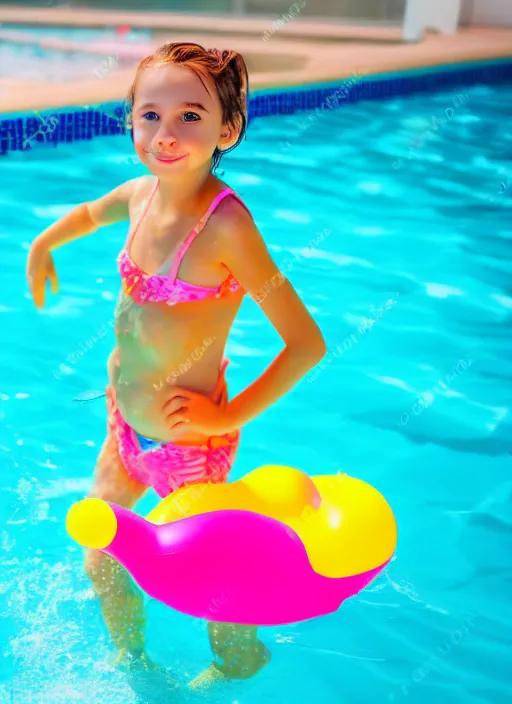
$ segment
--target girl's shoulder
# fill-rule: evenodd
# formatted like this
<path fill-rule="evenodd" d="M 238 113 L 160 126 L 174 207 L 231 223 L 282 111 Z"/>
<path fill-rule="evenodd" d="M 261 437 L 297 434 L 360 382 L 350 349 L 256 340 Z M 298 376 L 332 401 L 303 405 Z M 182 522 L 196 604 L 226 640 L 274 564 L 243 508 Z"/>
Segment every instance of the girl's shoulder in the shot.
<path fill-rule="evenodd" d="M 240 195 L 224 182 L 219 182 L 219 194 L 227 192 L 215 209 L 212 215 L 212 220 L 217 226 L 224 227 L 229 224 L 235 226 L 243 226 L 244 224 L 253 223 L 253 218 L 247 205 L 245 204 Z"/>
<path fill-rule="evenodd" d="M 136 204 L 150 186 L 150 179 L 145 176 L 125 181 L 99 198 L 88 202 L 87 204 L 91 218 L 97 227 L 107 225 L 131 217 L 136 208 Z"/>
<path fill-rule="evenodd" d="M 212 234 L 218 251 L 235 253 L 235 251 L 247 253 L 256 249 L 265 248 L 263 237 L 258 228 L 250 211 L 237 193 L 233 191 L 230 195 L 223 198 L 210 218 Z"/>

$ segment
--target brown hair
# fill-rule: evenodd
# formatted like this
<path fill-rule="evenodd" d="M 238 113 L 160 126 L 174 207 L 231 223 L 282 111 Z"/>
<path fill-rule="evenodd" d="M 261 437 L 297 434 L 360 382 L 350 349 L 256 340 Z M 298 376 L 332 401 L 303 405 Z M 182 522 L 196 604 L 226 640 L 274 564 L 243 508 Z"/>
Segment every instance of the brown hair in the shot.
<path fill-rule="evenodd" d="M 166 44 L 156 50 L 153 54 L 142 59 L 137 68 L 134 80 L 129 90 L 127 98 L 130 104 L 128 111 L 130 118 L 134 100 L 136 83 L 142 71 L 150 67 L 174 63 L 191 69 L 196 73 L 207 90 L 204 79 L 207 75 L 214 81 L 222 110 L 222 123 L 228 125 L 232 130 L 239 131 L 239 136 L 235 144 L 229 148 L 221 151 L 216 146 L 212 159 L 212 171 L 218 167 L 222 156 L 236 147 L 244 138 L 247 127 L 248 75 L 246 64 L 242 56 L 237 52 L 228 50 L 206 49 L 197 44 L 184 42 Z"/>

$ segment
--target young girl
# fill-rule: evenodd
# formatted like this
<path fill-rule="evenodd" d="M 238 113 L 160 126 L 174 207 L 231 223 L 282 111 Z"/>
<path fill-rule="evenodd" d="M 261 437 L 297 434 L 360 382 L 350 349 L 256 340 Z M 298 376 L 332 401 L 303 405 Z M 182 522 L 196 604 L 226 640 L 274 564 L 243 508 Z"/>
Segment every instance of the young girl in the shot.
<path fill-rule="evenodd" d="M 27 278 L 37 308 L 44 306 L 46 281 L 50 280 L 53 293 L 57 293 L 58 283 L 51 251 L 111 223 L 129 219 L 131 231 L 118 259 L 122 288 L 116 311 L 116 346 L 108 361 L 108 433 L 97 462 L 91 495 L 131 509 L 151 486 L 161 498 L 185 485 L 206 481 L 226 482 L 236 454 L 241 428 L 288 392 L 324 356 L 326 349 L 322 334 L 293 288 L 277 268 L 251 216 L 235 192 L 213 174 L 223 154 L 238 145 L 246 133 L 248 73 L 242 56 L 232 51 L 207 50 L 196 44 L 171 42 L 140 62 L 129 96 L 134 145 L 138 157 L 152 175 L 129 180 L 97 200 L 81 204 L 34 239 L 28 256 Z M 143 596 L 120 565 L 99 551 L 88 550 L 84 567 L 100 600 L 106 626 L 125 661 L 150 666 L 144 651 Z M 223 356 L 227 338 L 245 294 L 256 300 L 284 342 L 284 348 L 263 374 L 235 398 L 229 401 L 224 374 L 229 361 Z M 269 653 L 257 638 L 255 627 L 210 622 L 207 629 L 215 659 L 210 671 L 232 678 L 246 678 L 256 673 L 268 660 Z"/>

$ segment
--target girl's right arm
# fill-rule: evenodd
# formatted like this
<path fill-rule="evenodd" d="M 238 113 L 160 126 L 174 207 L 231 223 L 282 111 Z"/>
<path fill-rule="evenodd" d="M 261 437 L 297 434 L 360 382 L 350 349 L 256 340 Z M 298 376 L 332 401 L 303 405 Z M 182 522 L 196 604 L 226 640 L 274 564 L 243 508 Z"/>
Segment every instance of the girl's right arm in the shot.
<path fill-rule="evenodd" d="M 53 294 L 58 292 L 58 282 L 51 252 L 56 248 L 94 232 L 100 227 L 129 218 L 129 205 L 133 194 L 142 179 L 136 178 L 124 183 L 97 200 L 80 204 L 37 236 L 31 246 L 28 257 L 26 273 L 30 289 L 36 306 L 40 309 L 44 304 L 46 282 L 50 281 Z"/>

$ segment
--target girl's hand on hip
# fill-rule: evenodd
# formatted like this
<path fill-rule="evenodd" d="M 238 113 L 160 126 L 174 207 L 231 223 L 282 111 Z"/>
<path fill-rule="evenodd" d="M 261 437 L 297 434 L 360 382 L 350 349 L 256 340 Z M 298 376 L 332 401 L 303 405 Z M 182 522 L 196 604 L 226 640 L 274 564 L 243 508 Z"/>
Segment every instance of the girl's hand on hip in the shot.
<path fill-rule="evenodd" d="M 172 394 L 163 405 L 163 411 L 170 429 L 180 434 L 188 432 L 195 432 L 207 435 L 221 435 L 228 432 L 228 422 L 226 411 L 226 403 L 222 402 L 219 406 L 207 396 L 181 387 L 174 386 Z"/>
<path fill-rule="evenodd" d="M 45 292 L 46 282 L 50 280 L 52 293 L 57 294 L 59 286 L 55 267 L 51 253 L 46 247 L 34 241 L 30 249 L 27 261 L 26 274 L 30 290 L 35 304 L 37 308 L 43 308 L 45 301 Z"/>

